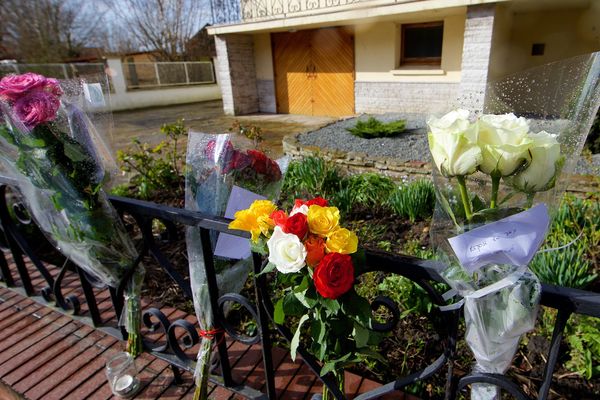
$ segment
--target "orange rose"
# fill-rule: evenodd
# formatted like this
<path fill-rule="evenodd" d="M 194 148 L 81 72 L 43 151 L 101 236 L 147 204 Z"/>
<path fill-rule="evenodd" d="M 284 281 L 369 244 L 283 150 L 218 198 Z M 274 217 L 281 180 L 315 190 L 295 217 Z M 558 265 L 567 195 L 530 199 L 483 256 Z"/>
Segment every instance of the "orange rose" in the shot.
<path fill-rule="evenodd" d="M 315 235 L 309 235 L 309 237 L 304 241 L 304 245 L 307 251 L 306 262 L 308 266 L 312 268 L 318 264 L 325 255 L 325 243 L 323 239 Z"/>

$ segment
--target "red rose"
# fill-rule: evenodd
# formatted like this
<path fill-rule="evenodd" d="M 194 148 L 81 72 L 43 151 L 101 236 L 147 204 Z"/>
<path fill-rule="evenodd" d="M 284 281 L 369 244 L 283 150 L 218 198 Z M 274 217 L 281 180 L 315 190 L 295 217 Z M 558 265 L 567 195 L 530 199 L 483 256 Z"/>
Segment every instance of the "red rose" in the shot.
<path fill-rule="evenodd" d="M 294 205 L 294 209 L 297 208 L 301 207 L 303 205 L 307 205 L 305 206 L 309 207 L 312 205 L 318 205 L 322 207 L 327 207 L 329 202 L 325 199 L 321 197 L 317 197 L 315 198 L 307 201 L 299 199 L 296 199 Z"/>
<path fill-rule="evenodd" d="M 286 219 L 283 229 L 284 233 L 293 234 L 297 236 L 302 240 L 306 235 L 308 231 L 308 226 L 306 214 L 298 213 Z"/>
<path fill-rule="evenodd" d="M 309 208 L 312 205 L 317 205 L 323 207 L 327 207 L 328 205 L 328 201 L 325 199 L 321 197 L 317 197 L 313 199 L 306 202 L 306 204 Z"/>
<path fill-rule="evenodd" d="M 268 158 L 266 156 L 263 152 L 256 150 L 248 150 L 247 153 L 250 158 L 252 167 L 258 174 L 266 175 L 267 171 Z"/>
<path fill-rule="evenodd" d="M 284 230 L 285 225 L 288 218 L 287 214 L 282 210 L 276 210 L 270 215 L 270 219 L 271 218 L 275 224 L 275 225 L 280 227 Z"/>
<path fill-rule="evenodd" d="M 323 297 L 331 299 L 336 299 L 351 289 L 354 283 L 354 268 L 350 256 L 338 253 L 329 253 L 322 259 L 315 269 L 313 277 L 317 292 Z"/>

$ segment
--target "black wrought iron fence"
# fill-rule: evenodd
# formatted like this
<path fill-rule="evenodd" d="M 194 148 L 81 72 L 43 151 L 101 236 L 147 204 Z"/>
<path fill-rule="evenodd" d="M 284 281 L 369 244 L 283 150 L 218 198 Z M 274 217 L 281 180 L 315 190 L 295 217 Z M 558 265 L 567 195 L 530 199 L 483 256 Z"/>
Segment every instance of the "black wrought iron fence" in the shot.
<path fill-rule="evenodd" d="M 160 241 L 177 241 L 182 227 L 194 226 L 200 229 L 207 276 L 211 307 L 215 316 L 215 326 L 218 332 L 215 341 L 218 351 L 219 373 L 211 375 L 211 381 L 250 399 L 276 399 L 271 337 L 275 331 L 289 341 L 292 337 L 289 328 L 273 323 L 273 306 L 265 275 L 255 274 L 253 281 L 255 291 L 251 299 L 236 293 L 219 293 L 210 238 L 211 231 L 224 232 L 245 237 L 244 233 L 227 230 L 229 220 L 199 213 L 137 200 L 115 197 L 111 197 L 112 204 L 140 239 L 140 251 L 143 256 L 152 258 L 177 285 L 186 298 L 191 299 L 191 290 L 188 278 L 179 273 L 159 245 L 153 227 L 154 221 L 160 221 L 164 228 Z M 0 257 L 0 269 L 2 284 L 42 301 L 53 304 L 83 321 L 123 340 L 127 333 L 117 327 L 116 319 L 104 320 L 98 308 L 98 283 L 79 268 L 40 244 L 40 239 L 33 239 L 37 233 L 9 180 L 0 177 L 0 220 L 3 233 L 0 237 L 3 251 Z M 395 380 L 354 398 L 360 400 L 375 399 L 385 394 L 401 390 L 414 382 L 426 380 L 434 374 L 446 369 L 445 398 L 454 399 L 458 393 L 473 383 L 487 383 L 496 385 L 517 399 L 530 399 L 515 382 L 503 375 L 474 373 L 458 378 L 453 374 L 452 363 L 458 338 L 457 329 L 460 316 L 459 312 L 442 313 L 434 309 L 429 317 L 443 345 L 438 357 L 424 369 Z M 182 371 L 194 372 L 194 356 L 187 351 L 200 341 L 197 326 L 185 319 L 171 320 L 157 308 L 143 309 L 143 322 L 149 334 L 164 332 L 167 338 L 163 344 L 149 340 L 143 341 L 146 351 L 170 363 L 176 379 L 180 379 Z M 574 313 L 600 318 L 600 294 L 544 284 L 541 304 L 558 310 L 543 379 L 536 398 L 547 400 L 558 358 L 561 340 L 569 317 Z M 434 304 L 442 305 L 445 301 L 432 284 L 443 281 L 438 273 L 440 265 L 435 262 L 377 252 L 366 252 L 366 267 L 361 273 L 379 272 L 404 276 L 422 287 Z M 264 393 L 234 381 L 223 331 L 233 339 L 249 344 L 261 343 L 266 384 Z M 259 329 L 253 337 L 240 334 L 228 321 L 223 311 L 226 303 L 237 303 L 248 311 L 255 321 Z M 386 308 L 389 320 L 377 323 L 373 328 L 383 332 L 392 331 L 398 322 L 400 313 L 398 305 L 388 297 L 380 296 L 371 302 L 372 310 Z M 123 307 L 122 293 L 125 282 L 121 282 L 120 287 L 104 289 L 109 291 L 115 316 L 119 316 Z M 82 295 L 62 295 L 65 275 L 77 276 Z M 36 293 L 26 262 L 28 258 L 45 281 L 45 287 Z M 320 364 L 304 349 L 300 348 L 299 353 L 309 368 L 319 377 Z M 344 398 L 330 375 L 320 378 L 338 400 Z M 253 254 L 253 268 L 256 273 L 261 270 L 262 260 L 259 255 Z M 87 305 L 88 312 L 81 313 L 83 300 Z"/>

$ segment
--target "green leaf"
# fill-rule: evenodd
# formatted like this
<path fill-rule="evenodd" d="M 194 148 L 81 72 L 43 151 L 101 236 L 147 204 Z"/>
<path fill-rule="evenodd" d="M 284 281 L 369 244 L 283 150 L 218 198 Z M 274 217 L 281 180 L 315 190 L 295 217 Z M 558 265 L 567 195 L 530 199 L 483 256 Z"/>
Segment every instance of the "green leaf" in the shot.
<path fill-rule="evenodd" d="M 65 142 L 64 145 L 64 152 L 66 156 L 74 162 L 78 162 L 85 161 L 89 159 L 89 155 L 83 153 L 81 148 L 77 145 L 73 143 Z"/>
<path fill-rule="evenodd" d="M 323 306 L 325 307 L 328 312 L 327 315 L 329 316 L 337 314 L 337 313 L 341 308 L 340 304 L 337 300 L 333 299 L 322 298 L 320 301 Z"/>
<path fill-rule="evenodd" d="M 367 328 L 371 326 L 372 313 L 370 303 L 365 299 L 354 292 L 356 291 L 350 291 L 347 295 L 342 304 L 342 309 L 345 314 L 357 321 Z"/>
<path fill-rule="evenodd" d="M 336 362 L 334 361 L 329 361 L 331 362 L 326 362 L 323 366 L 320 372 L 320 376 L 325 376 L 327 373 L 332 372 L 336 369 Z"/>
<path fill-rule="evenodd" d="M 309 286 L 309 280 L 310 280 L 309 276 L 304 276 L 300 284 L 298 285 L 294 288 L 294 292 L 304 292 Z"/>
<path fill-rule="evenodd" d="M 257 276 L 258 276 L 269 273 L 276 269 L 276 267 L 274 263 L 268 262 L 263 269 Z"/>
<path fill-rule="evenodd" d="M 437 198 L 442 208 L 451 219 L 456 227 L 460 227 L 458 223 L 455 215 L 447 199 L 443 194 L 441 191 L 436 189 L 436 192 Z"/>
<path fill-rule="evenodd" d="M 41 148 L 46 147 L 46 142 L 41 138 L 37 138 L 30 136 L 28 136 L 24 135 L 21 139 L 22 144 L 29 147 L 34 148 Z"/>
<path fill-rule="evenodd" d="M 361 325 L 361 324 L 356 323 L 355 322 L 354 327 L 353 335 L 356 343 L 356 347 L 358 348 L 362 348 L 367 346 L 369 339 L 369 330 Z"/>
<path fill-rule="evenodd" d="M 306 292 L 294 293 L 294 294 L 299 301 L 307 308 L 313 308 L 318 302 L 316 294 L 314 288 L 310 287 L 310 288 L 305 291 Z"/>
<path fill-rule="evenodd" d="M 273 318 L 275 323 L 281 325 L 284 323 L 285 315 L 283 307 L 283 299 L 279 299 L 276 303 L 274 309 L 274 313 Z"/>
<path fill-rule="evenodd" d="M 364 347 L 356 350 L 357 354 L 359 354 L 367 358 L 379 361 L 383 363 L 387 363 L 387 360 L 379 353 L 375 351 L 368 347 Z"/>
<path fill-rule="evenodd" d="M 290 353 L 292 361 L 295 361 L 297 349 L 299 345 L 302 325 L 309 319 L 309 315 L 307 314 L 301 317 L 297 328 L 296 332 L 295 332 L 290 344 Z"/>
<path fill-rule="evenodd" d="M 267 241 L 264 237 L 260 236 L 257 241 L 258 242 L 252 242 L 254 241 L 250 240 L 250 245 L 251 251 L 262 255 L 268 255 L 268 252 Z"/>
<path fill-rule="evenodd" d="M 298 316 L 302 315 L 306 310 L 307 307 L 301 302 L 298 299 L 295 293 L 289 293 L 284 296 L 282 303 L 282 310 L 285 315 Z"/>

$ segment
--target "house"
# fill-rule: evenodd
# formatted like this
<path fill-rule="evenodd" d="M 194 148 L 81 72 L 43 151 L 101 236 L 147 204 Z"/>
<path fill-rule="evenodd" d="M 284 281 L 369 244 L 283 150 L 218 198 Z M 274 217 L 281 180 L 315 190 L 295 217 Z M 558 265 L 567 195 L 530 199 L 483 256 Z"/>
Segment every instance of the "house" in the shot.
<path fill-rule="evenodd" d="M 437 107 L 441 108 L 456 98 L 467 99 L 469 108 L 479 109 L 483 107 L 486 83 L 508 74 L 553 61 L 600 50 L 600 0 L 266 0 L 211 0 L 216 24 L 207 29 L 215 37 L 218 63 L 217 71 L 222 91 L 224 112 L 228 114 L 244 114 L 258 112 L 343 116 L 359 113 L 404 112 L 425 112 Z"/>

